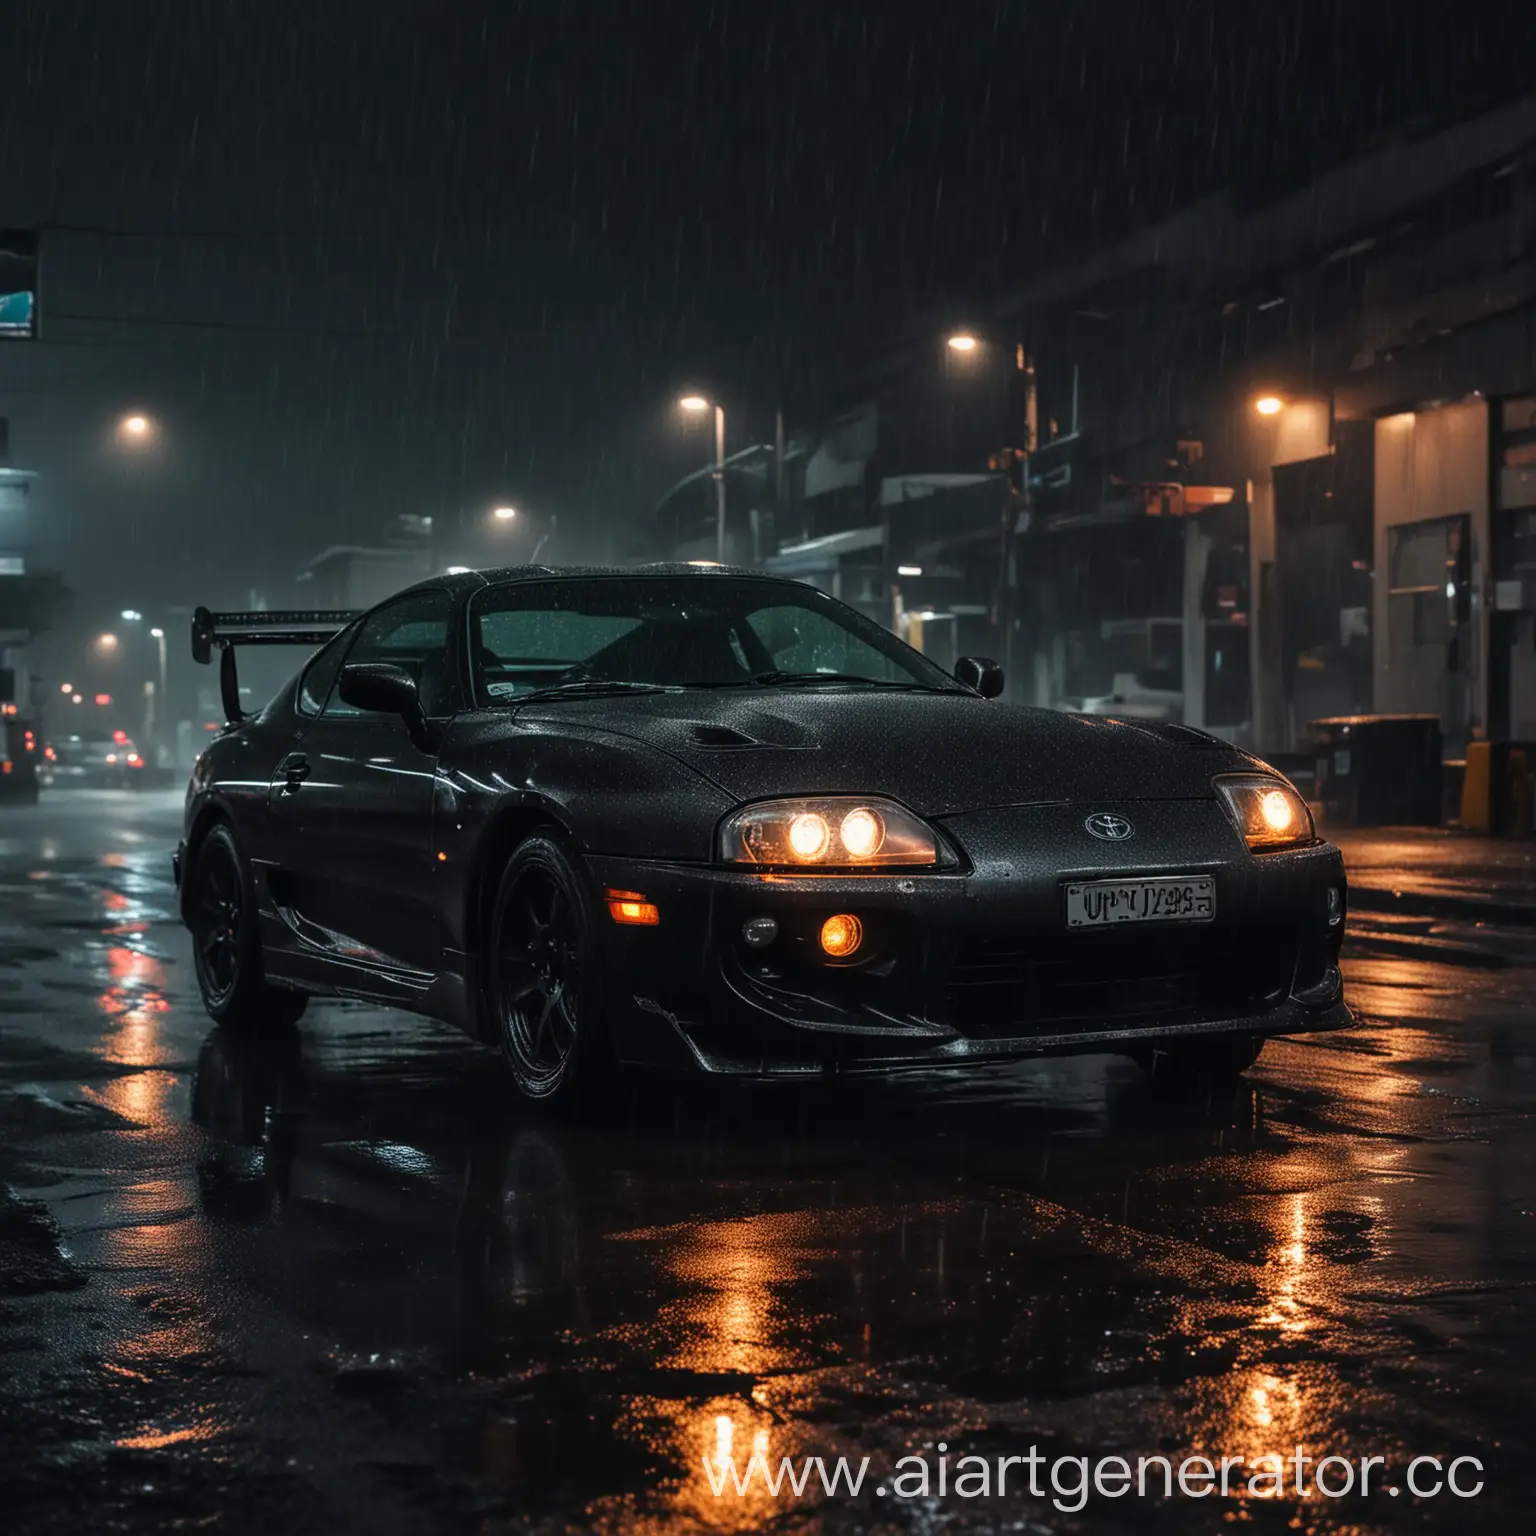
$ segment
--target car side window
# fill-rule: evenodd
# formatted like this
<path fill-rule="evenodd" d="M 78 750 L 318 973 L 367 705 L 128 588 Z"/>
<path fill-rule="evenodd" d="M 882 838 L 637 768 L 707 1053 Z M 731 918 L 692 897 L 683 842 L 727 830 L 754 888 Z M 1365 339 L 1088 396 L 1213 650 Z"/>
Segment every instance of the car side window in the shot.
<path fill-rule="evenodd" d="M 309 661 L 301 674 L 297 698 L 297 708 L 302 715 L 315 716 L 321 714 L 353 637 L 350 629 L 327 642 Z"/>
<path fill-rule="evenodd" d="M 431 591 L 411 594 L 380 609 L 364 620 L 345 656 L 345 662 L 378 662 L 401 666 L 416 680 L 427 716 L 451 715 L 458 707 L 458 687 L 447 640 L 453 599 L 445 592 Z M 343 702 L 333 687 L 322 711 L 326 719 L 358 716 L 364 713 Z"/>

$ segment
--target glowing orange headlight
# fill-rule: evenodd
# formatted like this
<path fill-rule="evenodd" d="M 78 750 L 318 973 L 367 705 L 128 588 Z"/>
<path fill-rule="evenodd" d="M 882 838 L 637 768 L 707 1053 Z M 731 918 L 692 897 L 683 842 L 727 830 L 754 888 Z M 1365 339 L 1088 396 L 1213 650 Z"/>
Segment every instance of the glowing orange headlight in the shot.
<path fill-rule="evenodd" d="M 815 812 L 808 812 L 796 816 L 790 821 L 788 829 L 788 842 L 790 850 L 797 858 L 807 861 L 817 859 L 825 852 L 830 841 L 830 829 L 825 817 Z"/>
<path fill-rule="evenodd" d="M 793 869 L 800 866 L 821 870 L 882 870 L 951 864 L 933 829 L 905 807 L 882 797 L 841 795 L 801 797 L 761 802 L 741 808 L 720 825 L 718 854 L 724 863 Z"/>
<path fill-rule="evenodd" d="M 1306 845 L 1315 840 L 1315 834 L 1311 814 L 1305 802 L 1293 787 L 1270 776 L 1225 776 L 1214 783 L 1251 851 L 1267 852 Z"/>

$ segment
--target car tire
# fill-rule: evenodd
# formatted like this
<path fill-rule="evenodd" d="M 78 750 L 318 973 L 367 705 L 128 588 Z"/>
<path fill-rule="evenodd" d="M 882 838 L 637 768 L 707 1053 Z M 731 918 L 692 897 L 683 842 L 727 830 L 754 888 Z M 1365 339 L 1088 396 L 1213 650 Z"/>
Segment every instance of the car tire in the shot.
<path fill-rule="evenodd" d="M 501 874 L 487 937 L 487 992 L 492 1030 L 518 1090 L 525 1100 L 566 1108 L 598 1102 L 611 1078 L 609 1068 L 612 1058 L 604 975 L 596 944 L 596 901 L 590 882 L 565 844 L 554 835 L 537 832 L 518 845 Z"/>
<path fill-rule="evenodd" d="M 1193 1040 L 1137 1051 L 1133 1057 L 1145 1073 L 1156 1081 L 1173 1086 L 1231 1084 L 1257 1062 L 1266 1042 L 1262 1036 L 1226 1036 L 1205 1040 Z"/>
<path fill-rule="evenodd" d="M 258 920 L 251 874 L 232 827 L 222 821 L 211 828 L 200 842 L 191 873 L 187 922 L 192 934 L 196 975 L 205 1011 L 219 1023 L 238 1029 L 285 1028 L 296 1022 L 307 1007 L 308 994 L 267 985 L 263 972 Z"/>

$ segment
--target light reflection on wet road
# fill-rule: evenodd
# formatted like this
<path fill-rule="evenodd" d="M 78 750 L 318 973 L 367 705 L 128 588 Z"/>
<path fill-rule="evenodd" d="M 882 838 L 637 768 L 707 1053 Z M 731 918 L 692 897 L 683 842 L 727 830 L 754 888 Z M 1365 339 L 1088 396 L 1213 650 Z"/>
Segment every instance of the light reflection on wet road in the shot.
<path fill-rule="evenodd" d="M 0 1211 L 0 1434 L 9 1450 L 0 1488 L 21 1529 L 159 1528 L 173 1517 L 218 1529 L 352 1530 L 1131 1529 L 1465 1530 L 1469 1516 L 1503 1525 L 1530 1479 L 1526 1398 L 1536 1254 L 1532 933 L 1506 888 L 1488 912 L 1458 921 L 1459 902 L 1493 899 L 1499 875 L 1460 881 L 1445 857 L 1414 874 L 1425 901 L 1358 901 L 1345 954 L 1362 1030 L 1274 1045 L 1243 1088 L 1221 1103 L 1180 1104 L 1151 1092 L 1128 1063 L 1099 1058 L 810 1094 L 651 1090 L 598 1126 L 542 1121 L 517 1112 L 494 1057 L 433 1024 L 361 1007 L 315 1006 L 300 1029 L 241 1042 L 212 1029 L 197 1005 L 168 875 L 178 807 L 171 796 L 98 794 L 0 812 L 0 1178 L 32 1206 Z M 699 1468 L 704 1454 L 897 1456 L 939 1442 L 984 1454 L 1203 1454 L 1479 1455 L 1491 1469 L 1481 1500 L 1109 1501 L 1067 1517 L 1042 1502 L 715 1499 Z"/>

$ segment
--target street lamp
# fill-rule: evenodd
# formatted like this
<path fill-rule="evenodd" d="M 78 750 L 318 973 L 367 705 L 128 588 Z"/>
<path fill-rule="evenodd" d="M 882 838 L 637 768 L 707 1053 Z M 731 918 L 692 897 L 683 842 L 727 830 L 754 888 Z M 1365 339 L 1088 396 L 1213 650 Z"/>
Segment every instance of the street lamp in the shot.
<path fill-rule="evenodd" d="M 973 334 L 966 332 L 960 332 L 950 335 L 947 339 L 947 345 L 951 350 L 961 353 L 969 353 L 975 351 L 979 345 L 978 339 Z"/>
<path fill-rule="evenodd" d="M 158 668 L 158 691 L 153 694 L 153 707 L 151 708 L 150 683 L 145 683 L 145 740 L 153 739 L 157 747 L 169 748 L 168 733 L 165 728 L 167 704 L 167 646 L 165 630 L 160 626 L 148 628 L 147 634 L 156 643 Z M 126 607 L 121 613 L 122 620 L 129 624 L 141 624 L 145 618 L 142 611 Z M 114 650 L 118 644 L 117 637 L 103 635 L 97 642 L 103 650 Z"/>
<path fill-rule="evenodd" d="M 716 527 L 717 561 L 724 564 L 726 551 L 726 495 L 725 464 L 725 413 L 722 405 L 713 402 L 715 437 L 715 454 L 714 477 L 716 485 Z M 678 407 L 691 414 L 701 414 L 711 409 L 712 403 L 702 395 L 690 394 L 680 398 Z"/>
<path fill-rule="evenodd" d="M 165 630 L 159 626 L 149 629 L 150 637 L 156 641 L 158 657 L 158 692 L 156 696 L 156 729 L 155 734 L 157 745 L 169 749 L 169 734 L 166 728 L 168 712 L 167 687 L 167 646 Z"/>
<path fill-rule="evenodd" d="M 492 518 L 502 522 L 508 522 L 517 518 L 518 514 L 515 507 L 508 505 L 501 505 L 494 508 L 492 512 Z"/>
<path fill-rule="evenodd" d="M 142 413 L 134 412 L 121 417 L 117 423 L 116 434 L 120 442 L 131 447 L 146 447 L 155 437 L 155 424 L 151 418 Z"/>
<path fill-rule="evenodd" d="M 119 642 L 117 634 L 105 631 L 96 638 L 95 645 L 98 650 L 105 653 L 110 653 L 117 649 Z"/>
<path fill-rule="evenodd" d="M 1270 394 L 1259 397 L 1254 403 L 1254 409 L 1260 416 L 1271 417 L 1279 415 L 1284 408 L 1285 401 L 1278 396 Z"/>

